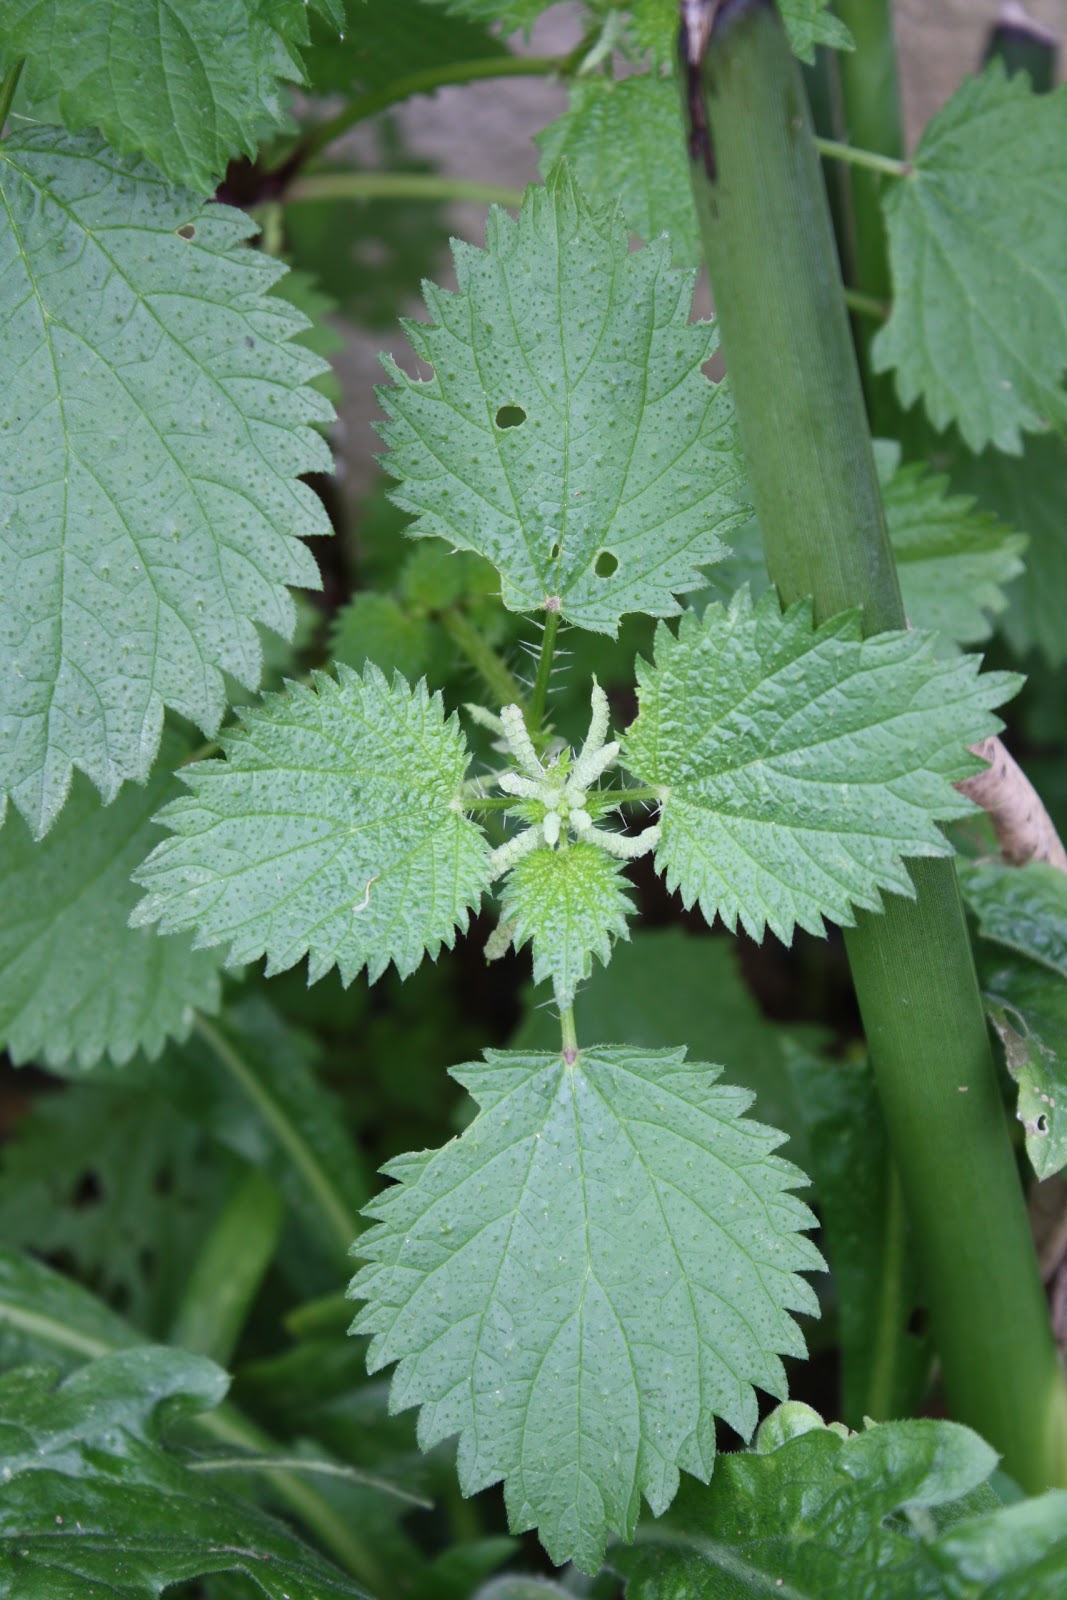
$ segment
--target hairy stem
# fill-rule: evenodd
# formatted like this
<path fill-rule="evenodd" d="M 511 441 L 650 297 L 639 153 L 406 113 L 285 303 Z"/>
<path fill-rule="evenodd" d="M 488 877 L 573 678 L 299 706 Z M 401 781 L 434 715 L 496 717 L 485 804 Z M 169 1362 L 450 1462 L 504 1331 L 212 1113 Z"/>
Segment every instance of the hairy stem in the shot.
<path fill-rule="evenodd" d="M 380 199 L 390 200 L 467 201 L 483 204 L 494 204 L 517 209 L 523 197 L 520 190 L 432 174 L 338 172 L 312 175 L 298 179 L 285 191 L 284 204 L 328 200 L 363 202 Z"/>
<path fill-rule="evenodd" d="M 811 141 L 817 151 L 822 155 L 877 174 L 898 178 L 908 175 L 910 168 L 905 161 L 887 156 L 852 144 L 812 136 Z"/>
<path fill-rule="evenodd" d="M 544 720 L 559 622 L 559 610 L 546 611 L 537 672 L 530 703 L 527 725 L 532 737 L 541 731 Z"/>
<path fill-rule="evenodd" d="M 570 57 L 499 56 L 436 65 L 408 75 L 382 87 L 357 97 L 334 116 L 321 123 L 302 138 L 283 165 L 287 171 L 295 171 L 358 123 L 415 95 L 432 93 L 436 89 L 490 79 L 525 76 L 545 76 L 566 71 L 571 63 Z"/>
<path fill-rule="evenodd" d="M 885 524 L 822 181 L 801 80 L 776 11 L 768 0 L 737 0 L 715 23 L 704 59 L 690 59 L 688 91 L 695 192 L 749 474 L 771 574 L 785 602 L 812 594 L 819 620 L 859 603 L 867 634 L 904 626 L 904 611 Z M 883 916 L 861 913 L 846 942 L 895 1163 L 910 1216 L 950 1407 L 1001 1451 L 1006 1469 L 1031 1491 L 1067 1481 L 1067 1406 L 1001 1101 L 967 932 L 951 861 L 912 861 L 915 901 L 888 896 Z"/>
<path fill-rule="evenodd" d="M 23 64 L 20 60 L 0 80 L 0 135 L 2 135 L 13 101 L 21 73 Z"/>
<path fill-rule="evenodd" d="M 489 692 L 496 709 L 509 704 L 524 704 L 525 697 L 521 687 L 503 659 L 473 624 L 467 614 L 457 607 L 449 607 L 439 612 L 439 621 L 452 642 L 477 671 Z"/>
<path fill-rule="evenodd" d="M 560 1014 L 561 1032 L 561 1048 L 564 1061 L 569 1065 L 573 1065 L 579 1055 L 576 1033 L 573 1006 L 562 1009 Z"/>

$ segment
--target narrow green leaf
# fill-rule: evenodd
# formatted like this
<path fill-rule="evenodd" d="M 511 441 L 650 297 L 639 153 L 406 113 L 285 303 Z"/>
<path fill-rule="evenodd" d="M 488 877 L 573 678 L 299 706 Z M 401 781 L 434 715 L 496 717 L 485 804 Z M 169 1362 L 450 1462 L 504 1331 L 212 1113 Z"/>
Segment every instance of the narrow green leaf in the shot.
<path fill-rule="evenodd" d="M 871 347 L 876 371 L 895 369 L 897 390 L 905 407 L 922 395 L 929 416 L 939 429 L 955 421 L 972 451 L 991 443 L 1012 454 L 1021 451 L 1021 435 L 1067 421 L 1067 400 L 1061 383 L 1067 362 L 1067 237 L 1064 232 L 1062 198 L 1067 177 L 1067 90 L 1036 96 L 1024 74 L 1009 78 L 1001 61 L 993 61 L 980 77 L 967 79 L 925 129 L 906 176 L 891 187 L 885 201 L 894 294 L 891 316 Z"/>
<path fill-rule="evenodd" d="M 6 1488 L 0 1504 L 0 1583 L 8 1592 L 62 1597 L 104 1592 L 131 1600 L 157 1596 L 169 1585 L 215 1572 L 242 1572 L 271 1600 L 319 1600 L 358 1596 L 362 1592 L 277 1522 L 226 1495 L 163 1448 L 162 1424 L 177 1414 L 194 1415 L 219 1405 L 229 1380 L 211 1361 L 173 1349 L 143 1347 L 101 1356 L 54 1386 L 54 1376 L 39 1369 L 17 1369 L 0 1379 L 0 1469 Z"/>
<path fill-rule="evenodd" d="M 507 878 L 502 899 L 501 921 L 514 924 L 514 942 L 517 950 L 532 941 L 535 984 L 551 978 L 556 1004 L 565 1008 L 572 1004 L 577 988 L 590 974 L 594 954 L 605 967 L 611 959 L 613 941 L 628 938 L 627 918 L 633 911 L 621 863 L 594 845 L 577 842 L 564 849 L 537 849 L 520 859 Z"/>
<path fill-rule="evenodd" d="M 989 709 L 1011 695 L 1018 681 L 1006 673 L 978 677 L 976 659 L 936 660 L 930 638 L 904 631 L 862 639 L 859 612 L 844 613 L 813 629 L 810 602 L 799 601 L 782 615 L 773 590 L 754 604 L 743 589 L 727 609 L 716 604 L 683 618 L 676 638 L 660 627 L 653 666 L 639 664 L 639 714 L 627 735 L 623 760 L 640 781 L 662 787 L 665 796 L 657 863 L 689 907 L 697 901 L 709 924 L 718 916 L 761 940 L 766 927 L 788 943 L 796 925 L 821 935 L 824 918 L 851 926 L 854 908 L 880 909 L 883 890 L 914 896 L 903 857 L 948 856 L 953 850 L 937 825 L 973 809 L 952 785 L 981 767 L 966 747 L 998 729 Z"/>
<path fill-rule="evenodd" d="M 925 1419 L 884 1423 L 847 1438 L 838 1424 L 826 1428 L 810 1409 L 789 1404 L 763 1423 L 755 1451 L 722 1457 L 710 1488 L 690 1495 L 681 1528 L 669 1543 L 652 1536 L 632 1550 L 613 1553 L 613 1563 L 628 1579 L 627 1600 L 680 1600 L 721 1594 L 737 1600 L 781 1594 L 795 1600 L 979 1600 L 979 1596 L 1052 1600 L 1067 1579 L 1067 1493 L 1056 1491 L 1006 1507 L 999 1506 L 988 1482 L 998 1457 L 978 1435 L 955 1423 Z"/>
<path fill-rule="evenodd" d="M 341 666 L 338 680 L 316 672 L 313 687 L 293 686 L 243 714 L 241 726 L 226 732 L 221 741 L 228 759 L 201 762 L 181 772 L 191 793 L 173 802 L 159 816 L 172 832 L 134 876 L 149 891 L 133 917 L 137 925 L 158 922 L 162 933 L 196 928 L 200 944 L 228 944 L 231 964 L 267 956 L 268 975 L 285 970 L 308 954 L 311 982 L 336 964 L 346 985 L 366 966 L 372 982 L 393 962 L 403 977 L 415 970 L 427 950 L 433 957 L 464 927 L 489 877 L 483 833 L 461 813 L 460 791 L 468 759 L 457 719 L 445 719 L 440 697 L 396 678 L 391 687 L 372 665 L 362 677 Z"/>
<path fill-rule="evenodd" d="M 680 266 L 699 266 L 703 257 L 694 205 L 676 83 L 654 75 L 637 75 L 617 80 L 598 76 L 577 79 L 570 87 L 570 109 L 536 136 L 544 176 L 564 158 L 593 206 L 608 206 L 618 197 L 628 227 L 646 242 L 665 232 L 669 236 L 672 260 Z M 671 0 L 675 34 L 677 30 L 677 5 Z"/>
<path fill-rule="evenodd" d="M 1024 1128 L 1027 1153 L 1040 1180 L 1059 1172 L 1067 1163 L 1067 980 L 1037 963 L 1019 958 L 1005 961 L 982 973 L 982 987 L 989 1016 L 1002 1042 L 1007 1067 L 1018 1088 L 1017 1116 Z"/>
<path fill-rule="evenodd" d="M 978 919 L 978 930 L 982 937 L 1040 963 L 1067 980 L 1067 874 L 1045 863 L 1035 862 L 1013 867 L 1000 862 L 972 862 L 959 858 L 956 863 L 964 898 Z"/>
<path fill-rule="evenodd" d="M 23 60 L 23 90 L 31 101 L 52 100 L 67 130 L 99 129 L 114 149 L 127 156 L 147 155 L 168 178 L 205 194 L 213 190 L 232 156 L 255 156 L 260 140 L 286 123 L 282 82 L 303 80 L 298 47 L 307 40 L 306 0 L 224 0 L 183 0 L 179 10 L 161 3 L 132 7 L 123 0 L 83 0 L 74 12 L 61 0 L 6 0 L 0 25 L 0 72 Z M 313 0 L 316 9 L 337 26 L 340 0 Z"/>
<path fill-rule="evenodd" d="M 561 1057 L 492 1052 L 454 1073 L 482 1107 L 469 1129 L 441 1151 L 402 1156 L 385 1170 L 400 1181 L 371 1208 L 380 1221 L 359 1243 L 371 1263 L 354 1280 L 352 1294 L 368 1301 L 353 1328 L 371 1334 L 370 1367 L 400 1362 L 393 1383 L 393 1407 L 421 1406 L 420 1441 L 424 1448 L 458 1432 L 460 1484 L 468 1495 L 502 1478 L 514 1531 L 536 1527 L 553 1560 L 597 1570 L 609 1531 L 632 1537 L 642 1494 L 657 1514 L 674 1498 L 681 1467 L 706 1481 L 713 1468 L 716 1414 L 747 1436 L 757 1419 L 754 1383 L 780 1396 L 786 1387 L 778 1352 L 802 1353 L 804 1343 L 788 1311 L 815 1312 L 817 1302 L 798 1272 L 820 1267 L 818 1252 L 802 1235 L 812 1216 L 788 1191 L 803 1180 L 799 1170 L 771 1153 L 782 1136 L 743 1117 L 751 1096 L 716 1084 L 720 1069 L 684 1060 L 684 1053 L 595 1045 L 568 1067 Z"/>
<path fill-rule="evenodd" d="M 389 420 L 380 429 L 390 451 L 383 463 L 400 482 L 393 500 L 416 518 L 415 536 L 434 535 L 489 558 L 501 573 L 503 603 L 513 611 L 551 609 L 585 628 L 613 634 L 627 611 L 672 616 L 680 609 L 675 597 L 700 583 L 699 568 L 723 554 L 719 536 L 742 518 L 745 492 L 728 396 L 700 371 L 716 345 L 710 326 L 689 323 L 693 275 L 671 270 L 665 241 L 631 254 L 619 213 L 594 215 L 563 168 L 545 188 L 530 187 L 517 222 L 500 210 L 490 212 L 485 252 L 460 244 L 454 250 L 460 291 L 451 295 L 428 285 L 426 296 L 434 323 L 405 323 L 414 350 L 435 369 L 432 380 L 414 380 L 386 361 L 393 383 L 378 392 Z"/>
<path fill-rule="evenodd" d="M 131 1326 L 81 1285 L 63 1276 L 29 1256 L 4 1248 L 0 1249 L 0 1356 L 4 1368 L 43 1359 L 66 1370 L 113 1350 L 138 1343 L 138 1335 Z"/>
<path fill-rule="evenodd" d="M 165 765 L 144 788 L 128 787 L 106 808 L 84 778 L 76 778 L 70 801 L 47 839 L 35 844 L 22 819 L 14 816 L 0 833 L 0 881 L 4 883 L 5 911 L 0 927 L 0 1039 L 17 1065 L 36 1060 L 51 1067 L 91 1067 L 104 1056 L 122 1065 L 139 1050 L 155 1058 L 169 1038 L 186 1037 L 196 1011 L 213 1013 L 219 1006 L 218 955 L 193 949 L 188 936 L 166 942 L 126 924 L 139 896 L 129 877 L 158 837 L 151 816 L 178 788 L 168 771 L 186 752 L 181 741 L 169 735 L 162 748 Z"/>
<path fill-rule="evenodd" d="M 0 336 L 0 428 L 5 438 L 6 478 L 0 520 L 0 675 L 5 741 L 0 780 L 38 837 L 47 831 L 64 801 L 74 767 L 81 768 L 109 801 L 124 780 L 145 781 L 155 755 L 167 705 L 213 733 L 225 707 L 223 671 L 255 687 L 262 655 L 256 621 L 288 637 L 296 619 L 286 584 L 318 587 L 317 569 L 303 538 L 330 531 L 322 506 L 298 474 L 330 466 L 329 451 L 311 424 L 333 414 L 308 384 L 323 363 L 292 342 L 307 322 L 269 289 L 282 273 L 279 264 L 242 244 L 253 227 L 244 215 L 168 187 L 145 164 L 119 159 L 95 138 L 76 139 L 51 128 L 11 134 L 0 147 Z"/>

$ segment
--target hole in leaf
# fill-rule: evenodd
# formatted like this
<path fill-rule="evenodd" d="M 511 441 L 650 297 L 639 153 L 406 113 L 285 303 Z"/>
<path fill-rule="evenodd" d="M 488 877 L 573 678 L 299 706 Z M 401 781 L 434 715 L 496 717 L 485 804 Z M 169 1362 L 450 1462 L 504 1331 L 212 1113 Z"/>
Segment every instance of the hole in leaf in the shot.
<path fill-rule="evenodd" d="M 527 414 L 523 408 L 517 405 L 508 404 L 499 408 L 496 414 L 495 420 L 497 427 L 503 430 L 519 426 L 525 422 Z"/>
<path fill-rule="evenodd" d="M 1035 1125 L 1037 1132 L 1041 1134 L 1047 1134 L 1049 1127 L 1049 1122 L 1047 1114 L 1041 1112 L 1037 1117 Z"/>
<path fill-rule="evenodd" d="M 906 1330 L 908 1335 L 916 1339 L 924 1339 L 928 1331 L 930 1318 L 927 1308 L 919 1306 L 913 1308 L 909 1316 Z"/>
<path fill-rule="evenodd" d="M 178 236 L 186 240 L 195 239 L 196 231 L 195 225 L 189 223 L 180 226 L 177 230 Z"/>
<path fill-rule="evenodd" d="M 609 551 L 603 550 L 598 555 L 595 562 L 594 570 L 597 576 L 603 578 L 610 578 L 618 569 L 619 563 L 617 557 Z"/>
<path fill-rule="evenodd" d="M 561 551 L 561 546 L 559 542 L 557 542 L 552 545 L 550 552 L 550 559 L 554 561 L 558 559 Z"/>

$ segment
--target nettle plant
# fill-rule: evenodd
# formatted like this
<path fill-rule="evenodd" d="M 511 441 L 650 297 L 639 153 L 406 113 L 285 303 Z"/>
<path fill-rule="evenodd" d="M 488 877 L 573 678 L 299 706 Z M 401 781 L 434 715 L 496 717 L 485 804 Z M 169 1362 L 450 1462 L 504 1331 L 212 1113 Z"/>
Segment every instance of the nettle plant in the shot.
<path fill-rule="evenodd" d="M 730 1595 L 1059 1595 L 1067 1582 L 1067 1405 L 1020 1176 L 1054 1177 L 1067 1161 L 1067 857 L 1039 800 L 996 739 L 1022 663 L 1037 670 L 1012 727 L 1023 745 L 1062 743 L 1065 453 L 1067 99 L 1046 89 L 1052 43 L 1018 8 L 904 161 L 886 0 L 588 0 L 571 54 L 544 58 L 514 50 L 546 0 L 196 2 L 173 16 L 113 0 L 8 0 L 0 24 L 0 609 L 2 613 L 0 1032 L 11 1059 L 74 1080 L 19 1119 L 0 1177 L 0 1589 L 15 1595 L 347 1596 Z M 455 289 L 423 285 L 428 320 L 403 322 L 417 367 L 386 361 L 381 495 L 349 526 L 330 489 L 330 295 L 373 324 L 438 201 L 491 194 L 411 165 L 394 124 L 377 124 L 386 171 L 325 165 L 347 130 L 438 86 L 540 73 L 566 82 L 570 108 L 539 136 L 544 180 L 489 211 L 484 248 L 453 242 Z M 868 1050 L 828 1005 L 778 1029 L 761 1016 L 724 943 L 693 932 L 698 923 L 797 949 L 801 984 L 826 988 L 809 936 L 842 927 Z M 445 1050 L 469 1099 L 444 1147 L 396 1155 L 419 1098 L 449 1128 L 431 1055 Z M 451 1487 L 468 1496 L 501 1483 L 511 1534 L 535 1530 L 561 1579 L 522 1575 L 494 1496 L 465 1509 Z M 828 1402 L 801 1364 L 828 1308 L 842 1387 Z M 306 540 L 332 530 L 343 535 L 320 612 L 293 595 L 321 581 Z M 537 987 L 518 1036 L 504 1049 L 496 996 L 513 1008 L 518 956 Z M 399 980 L 455 949 L 444 980 L 405 1012 Z M 345 202 L 386 260 L 342 261 Z M 631 929 L 641 902 L 687 913 L 686 928 Z M 699 261 L 706 258 L 719 322 L 692 315 Z M 354 1237 L 355 1341 L 338 1289 Z M 999 626 L 994 671 L 966 652 Z M 372 1198 L 368 1156 L 383 1149 L 389 1183 Z M 283 976 L 306 962 L 307 997 Z"/>

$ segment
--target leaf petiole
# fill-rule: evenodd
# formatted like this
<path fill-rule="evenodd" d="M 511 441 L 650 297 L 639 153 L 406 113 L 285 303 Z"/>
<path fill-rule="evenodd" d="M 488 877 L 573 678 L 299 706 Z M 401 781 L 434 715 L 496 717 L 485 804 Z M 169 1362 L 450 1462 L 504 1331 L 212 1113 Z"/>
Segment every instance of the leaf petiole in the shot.
<path fill-rule="evenodd" d="M 23 64 L 20 60 L 6 73 L 0 83 L 0 136 L 2 136 L 5 124 L 7 120 L 17 87 Z"/>
<path fill-rule="evenodd" d="M 535 682 L 527 720 L 531 735 L 536 735 L 541 729 L 544 718 L 559 622 L 559 610 L 546 610 L 542 642 Z"/>
<path fill-rule="evenodd" d="M 898 178 L 910 176 L 912 169 L 908 162 L 841 142 L 815 136 L 813 142 L 820 155 L 827 158 L 841 161 L 847 164 L 860 167 L 889 176 Z"/>

